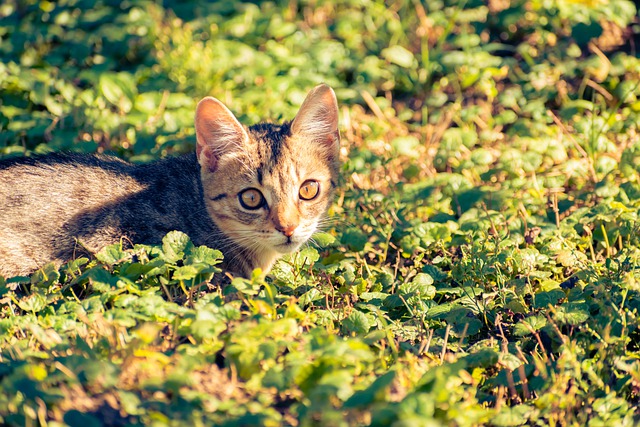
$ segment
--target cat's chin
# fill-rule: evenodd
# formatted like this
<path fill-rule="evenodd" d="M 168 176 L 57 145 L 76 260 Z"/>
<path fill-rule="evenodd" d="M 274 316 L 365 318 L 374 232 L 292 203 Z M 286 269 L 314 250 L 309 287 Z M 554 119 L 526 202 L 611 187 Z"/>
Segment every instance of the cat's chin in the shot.
<path fill-rule="evenodd" d="M 258 268 L 262 269 L 263 272 L 268 272 L 276 260 L 281 256 L 296 251 L 301 245 L 301 243 L 292 242 L 288 243 L 284 243 L 279 245 L 273 245 L 265 244 L 261 245 L 259 249 L 253 252 L 253 261 L 250 265 L 246 266 L 244 273 L 246 277 L 251 277 L 253 269 Z"/>
<path fill-rule="evenodd" d="M 302 244 L 303 243 L 296 242 L 292 242 L 286 243 L 286 242 L 281 244 L 273 246 L 273 250 L 281 254 L 288 254 L 294 252 L 299 249 Z"/>
<path fill-rule="evenodd" d="M 268 241 L 264 242 L 260 242 L 257 249 L 254 249 L 254 253 L 259 254 L 259 256 L 270 257 L 277 257 L 294 252 L 301 247 L 303 242 L 296 241 L 275 243 Z"/>

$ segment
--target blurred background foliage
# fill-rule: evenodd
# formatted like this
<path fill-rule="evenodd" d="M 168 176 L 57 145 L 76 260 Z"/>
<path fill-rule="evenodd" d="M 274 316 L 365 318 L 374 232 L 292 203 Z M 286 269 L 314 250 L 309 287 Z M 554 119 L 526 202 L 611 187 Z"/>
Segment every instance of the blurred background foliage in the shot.
<path fill-rule="evenodd" d="M 309 87 L 324 81 L 335 88 L 342 105 L 365 105 L 400 120 L 410 131 L 423 126 L 454 122 L 462 135 L 446 135 L 458 141 L 468 130 L 489 141 L 503 134 L 507 137 L 539 137 L 554 134 L 549 108 L 567 122 L 592 110 L 616 108 L 622 116 L 605 126 L 623 130 L 638 123 L 638 58 L 633 52 L 638 31 L 631 25 L 637 13 L 631 1 L 514 1 L 468 2 L 372 1 L 202 2 L 98 1 L 65 0 L 57 2 L 7 1 L 0 7 L 1 66 L 0 70 L 2 149 L 5 153 L 21 150 L 112 150 L 123 156 L 159 156 L 170 150 L 188 151 L 193 143 L 193 104 L 206 94 L 221 98 L 244 122 L 291 119 Z M 439 142 L 440 134 L 426 142 Z"/>

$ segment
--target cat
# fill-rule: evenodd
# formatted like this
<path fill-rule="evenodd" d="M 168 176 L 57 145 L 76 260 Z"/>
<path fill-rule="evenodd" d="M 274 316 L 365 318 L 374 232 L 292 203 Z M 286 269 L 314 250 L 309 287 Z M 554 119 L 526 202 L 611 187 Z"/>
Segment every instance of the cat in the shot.
<path fill-rule="evenodd" d="M 119 242 L 149 244 L 159 244 L 168 231 L 177 230 L 187 233 L 196 245 L 205 245 L 222 250 L 225 260 L 223 265 L 230 273 L 248 277 L 256 267 L 268 272 L 278 257 L 296 250 L 311 237 L 331 202 L 338 180 L 340 140 L 338 128 L 338 108 L 335 94 L 329 86 L 322 84 L 310 91 L 293 120 L 280 124 L 262 123 L 247 127 L 243 126 L 223 103 L 212 97 L 203 98 L 197 106 L 195 115 L 196 153 L 173 157 L 142 165 L 135 165 L 114 157 L 102 155 L 54 154 L 0 160 L 0 275 L 7 277 L 30 274 L 50 261 L 60 264 L 85 254 L 92 254 L 107 245 Z"/>

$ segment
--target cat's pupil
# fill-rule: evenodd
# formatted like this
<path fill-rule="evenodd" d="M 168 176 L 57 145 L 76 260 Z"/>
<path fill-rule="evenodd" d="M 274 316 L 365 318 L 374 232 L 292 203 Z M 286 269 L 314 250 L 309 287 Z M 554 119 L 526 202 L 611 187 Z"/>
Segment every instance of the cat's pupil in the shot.
<path fill-rule="evenodd" d="M 303 183 L 300 189 L 299 194 L 300 198 L 304 200 L 310 200 L 314 198 L 318 195 L 319 191 L 319 185 L 318 181 L 312 180 L 308 180 Z"/>
<path fill-rule="evenodd" d="M 247 189 L 241 192 L 239 195 L 240 204 L 246 209 L 254 210 L 260 208 L 264 202 L 264 198 L 262 194 L 259 190 L 251 188 L 252 189 Z"/>

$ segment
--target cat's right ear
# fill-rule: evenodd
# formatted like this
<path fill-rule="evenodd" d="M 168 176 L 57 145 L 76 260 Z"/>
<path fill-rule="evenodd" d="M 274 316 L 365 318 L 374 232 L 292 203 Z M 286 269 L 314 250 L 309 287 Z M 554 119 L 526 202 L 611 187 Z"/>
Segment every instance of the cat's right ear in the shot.
<path fill-rule="evenodd" d="M 291 125 L 292 134 L 297 134 L 328 149 L 333 156 L 337 156 L 339 150 L 340 140 L 338 128 L 338 107 L 336 97 L 334 92 L 327 84 L 320 84 L 310 91 L 299 110 Z"/>
<path fill-rule="evenodd" d="M 223 155 L 235 151 L 241 150 L 248 140 L 248 136 L 244 128 L 226 106 L 214 97 L 206 97 L 199 102 L 196 111 L 195 120 L 195 124 L 197 143 L 196 149 L 197 157 L 201 167 L 206 168 L 212 172 L 216 170 L 218 159 Z"/>

